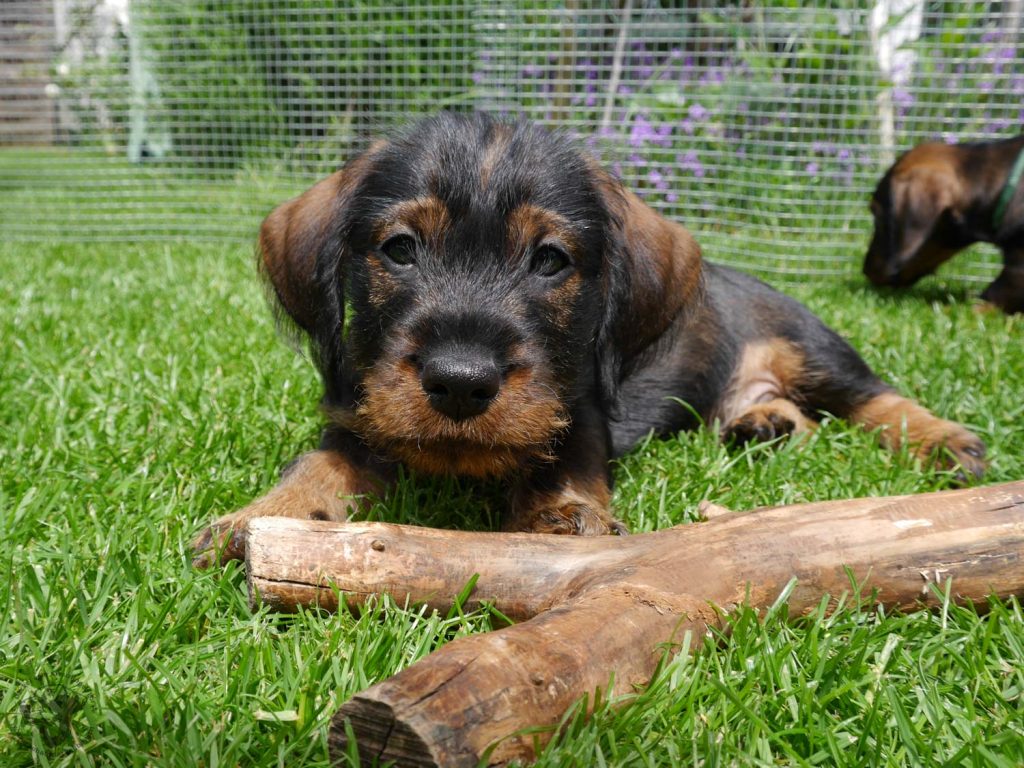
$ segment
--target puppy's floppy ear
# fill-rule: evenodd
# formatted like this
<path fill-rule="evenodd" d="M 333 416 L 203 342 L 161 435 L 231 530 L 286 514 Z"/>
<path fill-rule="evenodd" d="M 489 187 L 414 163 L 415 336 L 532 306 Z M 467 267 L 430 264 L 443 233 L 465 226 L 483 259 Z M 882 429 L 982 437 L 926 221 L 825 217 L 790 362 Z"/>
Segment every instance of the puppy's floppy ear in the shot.
<path fill-rule="evenodd" d="M 931 169 L 920 169 L 894 179 L 892 183 L 891 194 L 892 199 L 890 229 L 893 234 L 893 256 L 900 263 L 912 260 L 929 240 L 943 215 L 953 207 L 959 180 L 950 174 Z"/>
<path fill-rule="evenodd" d="M 701 253 L 698 244 L 684 227 L 661 216 L 603 170 L 597 170 L 598 186 L 611 222 L 611 236 L 606 253 L 605 309 L 598 337 L 598 383 L 602 399 L 608 409 L 613 411 L 619 385 L 643 357 L 644 352 L 652 347 L 682 313 L 699 302 L 702 291 Z"/>
<path fill-rule="evenodd" d="M 332 289 L 324 279 L 326 272 L 340 285 L 344 257 L 344 234 L 342 230 L 345 209 L 359 183 L 369 169 L 371 157 L 384 142 L 380 142 L 299 196 L 280 205 L 267 216 L 260 229 L 258 245 L 258 265 L 281 307 L 300 329 L 314 338 L 321 329 L 323 320 L 331 314 L 332 304 L 339 303 L 334 309 L 340 313 L 343 298 L 332 296 Z"/>

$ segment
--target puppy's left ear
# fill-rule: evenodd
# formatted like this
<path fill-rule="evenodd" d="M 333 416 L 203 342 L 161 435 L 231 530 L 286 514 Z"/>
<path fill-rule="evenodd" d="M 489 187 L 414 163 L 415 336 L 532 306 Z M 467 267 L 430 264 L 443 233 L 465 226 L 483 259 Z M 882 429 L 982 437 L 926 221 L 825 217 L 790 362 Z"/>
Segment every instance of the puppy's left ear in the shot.
<path fill-rule="evenodd" d="M 699 302 L 702 291 L 701 251 L 696 241 L 684 227 L 661 216 L 604 171 L 598 171 L 599 189 L 610 217 L 612 234 L 606 254 L 605 310 L 598 338 L 598 383 L 603 403 L 613 413 L 620 383 L 626 378 L 643 356 L 684 313 Z"/>

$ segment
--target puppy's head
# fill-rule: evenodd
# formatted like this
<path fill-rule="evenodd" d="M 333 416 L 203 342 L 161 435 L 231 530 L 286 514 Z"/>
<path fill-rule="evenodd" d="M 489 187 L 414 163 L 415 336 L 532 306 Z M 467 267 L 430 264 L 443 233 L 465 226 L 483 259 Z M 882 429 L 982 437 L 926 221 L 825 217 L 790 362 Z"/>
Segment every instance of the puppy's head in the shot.
<path fill-rule="evenodd" d="M 909 286 L 924 276 L 932 273 L 964 245 L 956 240 L 955 225 L 960 215 L 955 205 L 961 196 L 961 182 L 958 170 L 956 149 L 941 143 L 930 143 L 918 146 L 901 157 L 881 179 L 870 201 L 870 207 L 874 220 L 874 230 L 864 262 L 863 272 L 874 285 Z"/>
<path fill-rule="evenodd" d="M 526 123 L 503 124 L 482 115 L 442 115 L 423 122 L 392 141 L 379 143 L 300 197 L 281 205 L 264 221 L 260 237 L 261 265 L 283 309 L 311 339 L 325 383 L 327 411 L 382 452 L 421 471 L 481 476 L 506 474 L 528 460 L 549 455 L 582 401 L 609 408 L 618 384 L 644 349 L 668 327 L 699 282 L 699 250 L 683 229 L 658 217 L 575 149 L 569 140 Z"/>

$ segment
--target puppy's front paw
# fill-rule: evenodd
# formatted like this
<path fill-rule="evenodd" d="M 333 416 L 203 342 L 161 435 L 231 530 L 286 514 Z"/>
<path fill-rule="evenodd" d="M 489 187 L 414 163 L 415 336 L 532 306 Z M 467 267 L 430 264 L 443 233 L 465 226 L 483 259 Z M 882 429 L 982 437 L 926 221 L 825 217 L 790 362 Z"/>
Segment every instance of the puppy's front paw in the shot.
<path fill-rule="evenodd" d="M 193 565 L 201 569 L 224 563 L 233 559 L 244 559 L 248 524 L 250 520 L 260 517 L 288 517 L 303 519 L 342 522 L 347 519 L 347 505 L 339 499 L 327 500 L 279 488 L 242 509 L 219 518 L 197 536 L 191 544 L 194 554 Z"/>
<path fill-rule="evenodd" d="M 607 503 L 607 488 L 602 486 L 601 492 L 592 495 L 568 488 L 557 492 L 533 495 L 524 503 L 522 499 L 515 503 L 503 529 L 510 532 L 524 532 L 587 536 L 610 535 L 627 535 L 629 531 L 625 524 L 613 517 Z"/>
<path fill-rule="evenodd" d="M 559 507 L 541 512 L 532 521 L 530 527 L 522 530 L 537 533 L 587 536 L 610 535 L 628 535 L 629 531 L 623 523 L 613 518 L 606 510 L 597 510 L 585 504 L 570 503 Z"/>

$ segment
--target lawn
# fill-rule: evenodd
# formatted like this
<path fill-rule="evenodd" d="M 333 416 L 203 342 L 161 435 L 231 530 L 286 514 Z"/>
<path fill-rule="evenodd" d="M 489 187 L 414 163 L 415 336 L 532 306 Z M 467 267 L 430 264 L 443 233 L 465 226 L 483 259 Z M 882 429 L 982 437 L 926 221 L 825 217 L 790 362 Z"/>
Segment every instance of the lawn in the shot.
<path fill-rule="evenodd" d="M 484 614 L 452 619 L 387 604 L 365 614 L 279 616 L 249 608 L 242 569 L 199 573 L 190 566 L 189 540 L 204 523 L 269 488 L 285 461 L 316 444 L 318 385 L 311 364 L 277 338 L 245 246 L 150 243 L 133 244 L 1 244 L 0 268 L 0 556 L 11 574 L 0 586 L 0 765 L 218 766 L 325 765 L 329 716 L 348 696 L 402 668 L 454 637 L 489 628 Z M 784 610 L 759 619 L 747 610 L 732 617 L 726 636 L 694 640 L 699 652 L 676 660 L 627 708 L 600 707 L 594 718 L 572 718 L 540 759 L 540 765 L 1021 765 L 1024 761 L 1024 616 L 1018 603 L 888 615 L 857 595 L 846 595 L 837 611 L 787 623 Z M 818 278 L 786 288 L 846 335 L 887 379 L 940 414 L 969 424 L 989 445 L 992 482 L 1024 478 L 1024 319 L 973 311 L 970 286 L 935 278 L 900 296 L 870 292 L 859 278 Z M 617 464 L 616 507 L 635 532 L 690 521 L 703 498 L 741 510 L 766 504 L 936 490 L 951 478 L 878 449 L 874 437 L 835 421 L 803 443 L 726 451 L 707 431 L 646 443 Z M 373 519 L 488 529 L 499 518 L 498 495 L 450 481 L 407 482 L 370 512 Z"/>

